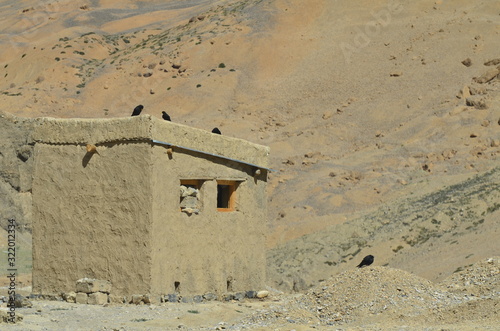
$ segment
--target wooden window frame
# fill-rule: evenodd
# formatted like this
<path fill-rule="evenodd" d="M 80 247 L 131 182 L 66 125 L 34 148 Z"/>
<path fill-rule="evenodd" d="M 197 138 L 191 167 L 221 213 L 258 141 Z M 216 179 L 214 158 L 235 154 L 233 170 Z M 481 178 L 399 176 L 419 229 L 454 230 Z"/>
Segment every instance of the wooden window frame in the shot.
<path fill-rule="evenodd" d="M 227 208 L 223 208 L 217 207 L 217 211 L 222 212 L 231 212 L 236 210 L 236 190 L 237 186 L 239 183 L 238 181 L 226 180 L 216 180 L 217 184 L 217 186 L 221 185 L 228 186 L 229 188 L 229 193 L 228 206 Z M 217 205 L 218 203 L 218 195 L 217 197 Z M 217 196 L 218 194 L 218 189 L 217 191 Z"/>

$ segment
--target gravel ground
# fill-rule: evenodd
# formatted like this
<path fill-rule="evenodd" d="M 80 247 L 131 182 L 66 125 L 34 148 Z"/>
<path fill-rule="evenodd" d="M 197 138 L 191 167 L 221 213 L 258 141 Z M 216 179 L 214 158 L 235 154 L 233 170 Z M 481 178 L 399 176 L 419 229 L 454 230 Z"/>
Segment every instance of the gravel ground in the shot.
<path fill-rule="evenodd" d="M 275 292 L 263 300 L 255 300 L 193 304 L 129 305 L 110 305 L 100 306 L 72 304 L 60 301 L 33 301 L 32 308 L 19 308 L 15 313 L 23 315 L 23 321 L 16 324 L 4 324 L 1 329 L 12 330 L 226 330 L 241 330 L 245 329 L 260 330 L 293 330 L 325 329 L 354 330 L 419 329 L 440 330 L 444 329 L 463 330 L 481 329 L 488 330 L 500 330 L 500 257 L 493 257 L 477 263 L 462 271 L 456 273 L 438 284 L 402 270 L 378 266 L 349 270 L 333 277 L 302 294 L 288 295 Z"/>

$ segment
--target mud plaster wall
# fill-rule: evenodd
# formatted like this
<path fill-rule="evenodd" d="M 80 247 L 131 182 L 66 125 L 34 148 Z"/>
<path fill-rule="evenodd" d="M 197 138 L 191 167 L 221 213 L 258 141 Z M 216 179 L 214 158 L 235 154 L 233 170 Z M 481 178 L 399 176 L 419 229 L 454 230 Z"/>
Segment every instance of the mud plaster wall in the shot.
<path fill-rule="evenodd" d="M 33 293 L 55 294 L 63 292 L 74 291 L 76 280 L 85 277 L 107 280 L 112 280 L 114 294 L 146 293 L 150 292 L 151 238 L 151 145 L 147 143 L 128 142 L 115 144 L 109 143 L 98 146 L 98 153 L 89 158 L 84 145 L 70 144 L 66 145 L 36 144 L 33 189 L 33 211 L 34 215 L 33 236 Z"/>
<path fill-rule="evenodd" d="M 217 154 L 266 167 L 268 162 L 269 148 L 244 141 L 156 119 L 149 116 L 140 116 L 132 118 L 102 120 L 88 119 L 40 119 L 33 134 L 35 141 L 33 195 L 33 289 L 35 293 L 54 294 L 74 290 L 76 280 L 85 277 L 108 280 L 113 284 L 112 293 L 119 295 L 144 294 L 168 294 L 174 292 L 174 282 L 180 282 L 180 295 L 260 289 L 264 285 L 265 273 L 266 185 L 267 171 L 263 168 L 258 180 L 252 176 L 256 168 L 249 165 L 175 147 L 173 156 L 167 155 L 165 146 L 153 143 L 153 139 Z M 201 192 L 202 209 L 199 215 L 187 215 L 180 212 L 180 179 L 205 179 Z M 222 213 L 216 210 L 216 179 L 237 180 L 241 182 L 237 191 L 237 211 Z M 96 144 L 98 154 L 88 154 L 85 148 L 86 143 Z M 231 288 L 227 288 L 227 279 L 231 279 Z"/>
<path fill-rule="evenodd" d="M 152 283 L 153 293 L 162 294 L 175 293 L 174 282 L 180 282 L 179 291 L 180 295 L 199 294 L 210 292 L 221 294 L 230 291 L 256 290 L 263 287 L 265 280 L 265 261 L 266 199 L 266 171 L 256 179 L 252 176 L 255 168 L 234 162 L 177 149 L 169 157 L 164 146 L 156 145 L 153 149 L 153 244 Z M 201 209 L 199 214 L 188 215 L 180 212 L 179 199 L 180 179 L 204 179 L 201 189 Z M 241 181 L 236 192 L 236 212 L 217 212 L 217 179 L 228 179 Z M 226 288 L 228 279 L 232 279 L 230 289 Z"/>

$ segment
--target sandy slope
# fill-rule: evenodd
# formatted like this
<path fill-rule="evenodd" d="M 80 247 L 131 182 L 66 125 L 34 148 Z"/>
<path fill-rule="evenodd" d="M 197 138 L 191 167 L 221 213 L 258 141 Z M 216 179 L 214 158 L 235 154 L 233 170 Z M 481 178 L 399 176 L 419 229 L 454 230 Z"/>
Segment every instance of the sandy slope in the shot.
<path fill-rule="evenodd" d="M 411 210 L 407 220 L 413 220 L 427 209 L 410 209 L 415 200 L 484 174 L 498 165 L 500 146 L 500 83 L 495 74 L 500 56 L 500 5 L 494 1 L 327 1 L 323 0 L 167 1 L 90 1 L 79 3 L 64 1 L 4 1 L 0 3 L 0 99 L 3 111 L 26 117 L 128 117 L 136 104 L 145 104 L 145 112 L 159 117 L 165 109 L 174 121 L 209 130 L 218 125 L 224 134 L 268 145 L 272 147 L 272 167 L 278 171 L 269 175 L 269 238 L 270 256 L 285 255 L 280 263 L 290 260 L 287 278 L 272 270 L 278 264 L 270 257 L 272 285 L 282 283 L 283 289 L 304 288 L 324 277 L 346 270 L 366 253 L 375 252 L 377 263 L 400 267 L 431 279 L 439 279 L 497 251 L 497 214 L 482 216 L 481 212 L 494 209 L 499 199 L 475 199 L 465 203 L 474 212 L 467 222 L 478 224 L 472 229 L 447 215 L 449 205 L 442 205 L 410 227 L 398 221 L 397 206 Z M 434 238 L 414 246 L 407 243 L 419 226 L 432 230 L 434 219 L 462 231 L 448 242 Z M 314 257 L 314 235 L 328 237 L 319 243 L 333 252 L 342 240 L 376 240 L 346 254 Z M 376 237 L 366 230 L 385 223 L 394 225 L 388 235 Z M 2 182 L 2 191 L 17 200 L 30 189 L 19 191 Z M 1 165 L 27 176 L 22 165 L 4 159 Z M 310 279 L 293 279 L 299 270 L 310 270 Z M 290 253 L 289 248 L 303 250 L 303 256 Z M 15 156 L 20 147 L 7 144 Z M 316 261 L 311 265 L 300 261 Z"/>

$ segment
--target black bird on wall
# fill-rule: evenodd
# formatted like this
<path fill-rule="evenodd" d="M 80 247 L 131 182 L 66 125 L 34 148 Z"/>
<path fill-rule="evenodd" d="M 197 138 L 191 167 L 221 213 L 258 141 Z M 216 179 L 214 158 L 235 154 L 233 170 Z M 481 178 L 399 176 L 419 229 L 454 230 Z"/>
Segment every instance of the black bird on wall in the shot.
<path fill-rule="evenodd" d="M 139 105 L 135 107 L 131 116 L 138 116 L 142 111 L 144 107 L 143 105 Z"/>
<path fill-rule="evenodd" d="M 362 267 L 371 265 L 374 261 L 374 256 L 372 255 L 366 255 L 361 262 L 357 267 L 360 268 Z"/>

